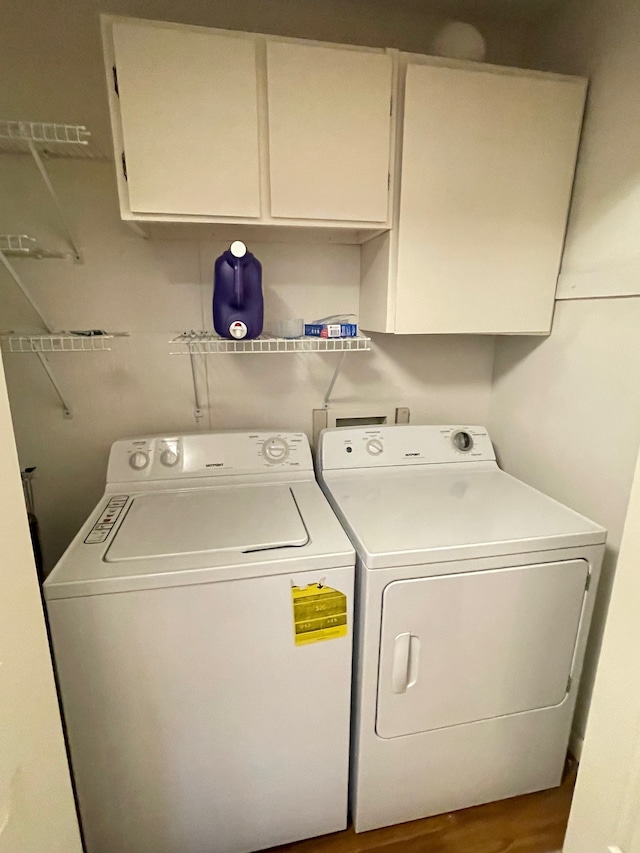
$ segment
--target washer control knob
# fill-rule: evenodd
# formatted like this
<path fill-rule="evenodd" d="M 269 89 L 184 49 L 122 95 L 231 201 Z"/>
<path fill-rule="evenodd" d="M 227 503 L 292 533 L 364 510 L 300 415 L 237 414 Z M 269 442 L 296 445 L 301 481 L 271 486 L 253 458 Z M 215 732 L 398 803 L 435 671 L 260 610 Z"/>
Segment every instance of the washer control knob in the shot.
<path fill-rule="evenodd" d="M 263 443 L 262 450 L 263 455 L 266 460 L 272 463 L 279 463 L 284 461 L 289 455 L 289 447 L 285 439 L 275 437 L 267 440 Z"/>
<path fill-rule="evenodd" d="M 129 458 L 129 466 L 135 470 L 143 470 L 149 465 L 149 456 L 147 452 L 139 450 L 132 453 Z"/>
<path fill-rule="evenodd" d="M 161 464 L 167 467 L 171 467 L 175 466 L 178 462 L 180 457 L 178 453 L 174 450 L 170 448 L 166 448 L 160 455 L 160 460 Z"/>
<path fill-rule="evenodd" d="M 369 440 L 366 445 L 366 449 L 369 454 L 373 456 L 378 456 L 382 454 L 384 450 L 383 442 L 379 439 L 373 439 Z"/>

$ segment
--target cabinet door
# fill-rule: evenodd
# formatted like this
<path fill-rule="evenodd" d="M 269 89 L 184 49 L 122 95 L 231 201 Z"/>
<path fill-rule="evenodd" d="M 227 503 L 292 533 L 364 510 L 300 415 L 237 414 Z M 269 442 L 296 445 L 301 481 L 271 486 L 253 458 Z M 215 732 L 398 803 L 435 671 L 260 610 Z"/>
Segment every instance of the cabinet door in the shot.
<path fill-rule="evenodd" d="M 183 27 L 121 22 L 112 25 L 130 205 L 132 212 L 257 217 L 260 212 L 257 102 L 256 48 L 253 40 Z"/>
<path fill-rule="evenodd" d="M 270 41 L 267 46 L 271 213 L 274 217 L 385 222 L 387 218 L 392 68 L 391 57 L 383 53 Z"/>
<path fill-rule="evenodd" d="M 407 70 L 402 167 L 395 331 L 402 333 L 544 333 L 549 332 L 571 193 L 584 104 L 586 82 L 551 76 L 412 65 Z"/>

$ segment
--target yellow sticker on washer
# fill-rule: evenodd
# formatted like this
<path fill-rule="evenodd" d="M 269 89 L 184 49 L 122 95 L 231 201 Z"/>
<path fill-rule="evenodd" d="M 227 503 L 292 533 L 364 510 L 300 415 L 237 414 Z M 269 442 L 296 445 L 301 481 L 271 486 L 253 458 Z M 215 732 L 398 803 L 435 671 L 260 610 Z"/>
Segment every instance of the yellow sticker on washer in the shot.
<path fill-rule="evenodd" d="M 347 632 L 347 599 L 345 594 L 332 588 L 317 583 L 302 587 L 292 587 L 295 645 L 303 645 L 336 638 L 346 636 Z"/>

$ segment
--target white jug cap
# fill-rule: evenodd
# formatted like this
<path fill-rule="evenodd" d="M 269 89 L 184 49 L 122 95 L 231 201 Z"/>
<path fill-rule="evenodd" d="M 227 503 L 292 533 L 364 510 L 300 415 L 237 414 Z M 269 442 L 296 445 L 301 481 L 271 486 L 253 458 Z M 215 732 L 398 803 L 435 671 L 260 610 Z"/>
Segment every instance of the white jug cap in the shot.
<path fill-rule="evenodd" d="M 241 321 L 235 321 L 230 324 L 229 331 L 230 335 L 235 339 L 241 339 L 246 337 L 248 331 L 247 327 L 245 323 Z"/>
<path fill-rule="evenodd" d="M 241 241 L 234 241 L 231 243 L 230 250 L 235 257 L 240 258 L 244 256 L 247 252 L 247 248 L 245 244 Z"/>

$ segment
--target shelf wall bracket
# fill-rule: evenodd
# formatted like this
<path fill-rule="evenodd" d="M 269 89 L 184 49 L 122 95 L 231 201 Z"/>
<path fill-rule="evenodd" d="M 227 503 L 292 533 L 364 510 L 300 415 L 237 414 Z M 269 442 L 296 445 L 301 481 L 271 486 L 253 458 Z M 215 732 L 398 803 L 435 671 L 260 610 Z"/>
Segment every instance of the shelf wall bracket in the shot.
<path fill-rule="evenodd" d="M 342 368 L 345 355 L 346 355 L 346 351 L 341 352 L 341 353 L 324 398 L 324 407 L 328 409 L 333 390 Z"/>
<path fill-rule="evenodd" d="M 0 261 L 4 266 L 20 289 L 38 316 L 45 329 L 48 333 L 52 333 L 52 329 L 46 320 L 42 312 L 32 297 L 18 273 L 2 251 L 0 251 Z M 72 410 L 65 398 L 48 362 L 42 352 L 36 352 L 39 361 L 62 404 L 64 417 L 70 419 L 73 417 Z"/>
<path fill-rule="evenodd" d="M 40 352 L 35 352 L 46 374 L 58 397 L 62 405 L 64 418 L 69 419 L 73 419 L 73 413 L 71 407 L 68 403 L 58 383 L 44 354 Z"/>
<path fill-rule="evenodd" d="M 74 260 L 77 263 L 82 262 L 82 256 L 77 243 L 70 228 L 65 214 L 59 199 L 43 161 L 33 141 L 30 139 L 26 140 L 31 155 L 37 167 L 57 210 L 62 225 L 66 233 L 67 239 L 71 248 Z"/>
<path fill-rule="evenodd" d="M 0 261 L 19 288 L 39 318 L 46 331 L 51 334 L 52 330 L 43 313 L 31 295 L 23 280 L 2 250 L 0 250 Z"/>
<path fill-rule="evenodd" d="M 197 379 L 197 375 L 195 363 L 195 356 L 192 351 L 190 354 L 190 362 L 194 393 L 194 399 L 195 405 L 194 414 L 196 419 L 201 419 L 204 415 L 204 411 L 201 403 Z"/>

